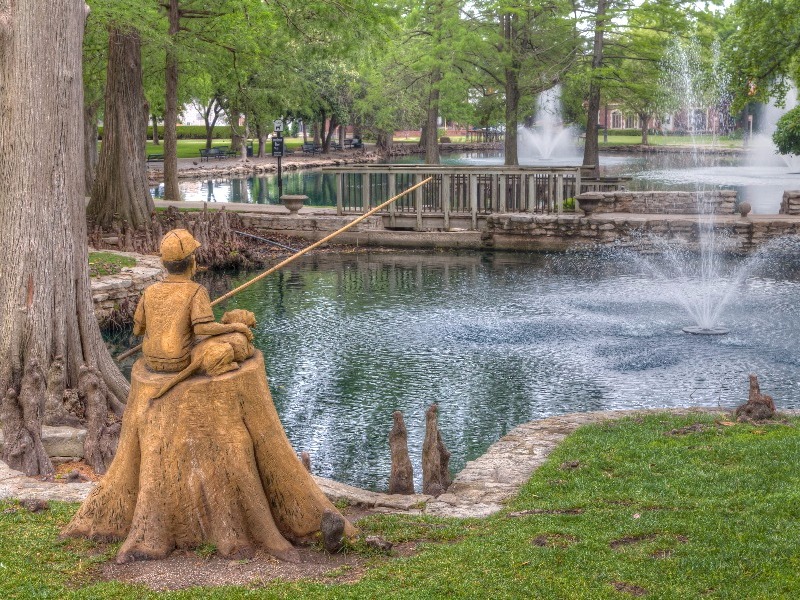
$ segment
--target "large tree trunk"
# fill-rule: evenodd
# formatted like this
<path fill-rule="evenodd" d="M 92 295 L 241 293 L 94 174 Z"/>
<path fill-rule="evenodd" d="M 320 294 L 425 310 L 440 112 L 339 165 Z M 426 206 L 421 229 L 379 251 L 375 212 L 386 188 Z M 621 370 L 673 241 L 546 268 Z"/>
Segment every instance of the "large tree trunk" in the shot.
<path fill-rule="evenodd" d="M 178 177 L 177 154 L 178 85 L 178 60 L 176 46 L 180 22 L 179 0 L 169 0 L 168 11 L 170 43 L 167 48 L 166 57 L 165 82 L 164 141 L 164 198 L 168 200 L 180 200 Z"/>
<path fill-rule="evenodd" d="M 121 226 L 126 223 L 135 229 L 144 229 L 150 226 L 154 204 L 149 190 L 145 157 L 147 133 L 148 109 L 143 90 L 141 62 L 141 43 L 139 33 L 131 29 L 125 31 L 113 28 L 109 32 L 109 44 L 103 142 L 97 171 L 87 211 L 87 215 L 98 225 L 104 228 L 111 228 L 115 223 Z"/>
<path fill-rule="evenodd" d="M 648 132 L 648 123 L 650 119 L 650 115 L 641 113 L 639 114 L 642 136 L 642 145 L 646 146 L 649 145 Z"/>
<path fill-rule="evenodd" d="M 83 99 L 81 59 L 85 11 L 83 3 L 70 0 L 0 2 L 0 178 L 0 350 L 0 390 L 20 390 L 23 372 L 34 369 L 34 362 L 46 373 L 57 354 L 63 356 L 67 386 L 76 387 L 81 364 L 96 366 L 118 400 L 126 398 L 128 386 L 105 347 L 94 314 L 89 284 L 84 191 L 84 159 L 83 146 Z M 47 44 L 42 43 L 42 33 L 47 31 Z"/>
<path fill-rule="evenodd" d="M 257 128 L 257 133 L 258 145 L 257 158 L 266 158 L 266 152 L 267 136 L 266 127 L 259 125 Z"/>
<path fill-rule="evenodd" d="M 514 14 L 509 13 L 502 16 L 503 36 L 506 51 L 510 54 L 510 60 L 505 69 L 505 90 L 506 94 L 504 151 L 505 157 L 504 164 L 508 166 L 515 166 L 519 165 L 517 146 L 517 133 L 520 91 L 519 90 L 519 72 L 520 66 L 513 46 L 514 41 L 516 18 Z"/>
<path fill-rule="evenodd" d="M 153 114 L 151 115 L 152 127 L 152 141 L 154 145 L 160 145 L 160 140 L 158 130 L 158 119 L 157 115 Z"/>
<path fill-rule="evenodd" d="M 587 110 L 587 121 L 583 165 L 594 177 L 599 177 L 599 151 L 598 128 L 598 117 L 601 104 L 601 89 L 599 77 L 599 70 L 603 63 L 604 29 L 607 0 L 598 0 L 595 22 L 592 68 Z"/>
<path fill-rule="evenodd" d="M 99 103 L 92 102 L 84 106 L 84 166 L 85 196 L 90 195 L 94 182 L 98 161 L 98 107 Z"/>
<path fill-rule="evenodd" d="M 431 73 L 431 85 L 429 93 L 426 123 L 424 128 L 425 164 L 434 165 L 440 164 L 440 160 L 438 140 L 438 129 L 439 101 L 440 95 L 439 84 L 442 78 L 441 71 L 437 69 Z"/>

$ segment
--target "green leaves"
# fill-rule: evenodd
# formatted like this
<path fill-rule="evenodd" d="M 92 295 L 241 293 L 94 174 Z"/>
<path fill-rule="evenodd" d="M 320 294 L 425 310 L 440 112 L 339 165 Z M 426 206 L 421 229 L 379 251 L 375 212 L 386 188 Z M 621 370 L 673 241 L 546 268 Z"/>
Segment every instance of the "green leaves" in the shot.
<path fill-rule="evenodd" d="M 777 122 L 775 131 L 772 138 L 778 149 L 781 154 L 793 154 L 800 155 L 800 105 L 785 113 Z"/>

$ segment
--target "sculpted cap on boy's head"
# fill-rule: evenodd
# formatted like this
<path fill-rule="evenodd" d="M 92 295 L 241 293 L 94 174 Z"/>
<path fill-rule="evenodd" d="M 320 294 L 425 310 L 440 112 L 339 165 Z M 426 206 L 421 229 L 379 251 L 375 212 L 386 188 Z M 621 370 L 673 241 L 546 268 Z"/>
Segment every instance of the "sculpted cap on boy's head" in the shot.
<path fill-rule="evenodd" d="M 163 238 L 160 245 L 160 253 L 162 261 L 179 261 L 191 255 L 201 244 L 194 238 L 190 232 L 185 229 L 175 229 L 168 232 Z"/>

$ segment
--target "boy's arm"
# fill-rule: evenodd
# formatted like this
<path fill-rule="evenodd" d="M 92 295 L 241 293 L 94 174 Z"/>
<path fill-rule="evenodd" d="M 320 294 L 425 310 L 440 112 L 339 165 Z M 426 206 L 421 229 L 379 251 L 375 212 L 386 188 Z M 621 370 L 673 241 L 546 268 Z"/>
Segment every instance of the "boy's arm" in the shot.
<path fill-rule="evenodd" d="M 204 287 L 200 286 L 195 293 L 191 303 L 191 316 L 192 328 L 194 335 L 217 335 L 236 332 L 245 334 L 249 340 L 253 340 L 253 335 L 249 328 L 245 325 L 240 323 L 228 324 L 222 324 L 215 321 L 207 291 Z"/>
<path fill-rule="evenodd" d="M 137 305 L 134 316 L 133 335 L 140 336 L 144 334 L 146 330 L 145 314 L 144 307 L 144 296 L 143 294 Z"/>
<path fill-rule="evenodd" d="M 248 340 L 252 340 L 253 336 L 252 332 L 248 326 L 241 323 L 225 324 L 214 322 L 207 322 L 205 323 L 199 323 L 193 326 L 193 333 L 196 335 L 201 335 L 205 336 L 210 335 L 219 335 L 221 334 L 237 332 L 245 334 L 248 338 Z"/>

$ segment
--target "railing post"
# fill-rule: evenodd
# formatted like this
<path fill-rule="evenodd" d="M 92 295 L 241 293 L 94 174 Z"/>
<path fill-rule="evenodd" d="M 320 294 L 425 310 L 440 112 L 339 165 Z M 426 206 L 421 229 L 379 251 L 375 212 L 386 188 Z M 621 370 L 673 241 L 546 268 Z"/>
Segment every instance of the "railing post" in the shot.
<path fill-rule="evenodd" d="M 582 193 L 581 186 L 581 167 L 577 167 L 575 174 L 575 198 Z"/>
<path fill-rule="evenodd" d="M 370 177 L 369 171 L 362 174 L 362 208 L 363 212 L 367 212 L 370 210 L 371 202 Z"/>
<path fill-rule="evenodd" d="M 396 196 L 396 175 L 393 171 L 388 174 L 388 197 L 390 198 Z M 390 227 L 396 227 L 396 203 L 394 202 L 389 205 L 389 219 Z"/>
<path fill-rule="evenodd" d="M 336 198 L 336 214 L 340 217 L 343 213 L 343 173 L 336 173 L 335 176 Z"/>
<path fill-rule="evenodd" d="M 558 173 L 555 178 L 556 180 L 556 197 L 557 209 L 559 214 L 563 213 L 564 195 L 564 191 L 563 174 Z"/>
<path fill-rule="evenodd" d="M 499 174 L 498 177 L 499 197 L 499 201 L 498 210 L 501 213 L 507 213 L 507 176 L 504 174 Z"/>
<path fill-rule="evenodd" d="M 469 176 L 469 189 L 468 193 L 469 201 L 469 205 L 471 213 L 471 226 L 472 230 L 477 230 L 478 197 L 478 185 L 477 174 L 470 173 Z"/>
<path fill-rule="evenodd" d="M 422 186 L 414 191 L 415 204 L 416 216 L 416 231 L 422 231 L 422 203 L 423 205 Z M 418 174 L 414 174 L 414 184 L 419 183 L 422 179 L 422 175 Z"/>
<path fill-rule="evenodd" d="M 441 193 L 440 195 L 444 220 L 444 230 L 447 231 L 450 229 L 450 215 L 451 193 L 451 174 L 443 174 L 441 185 Z"/>

